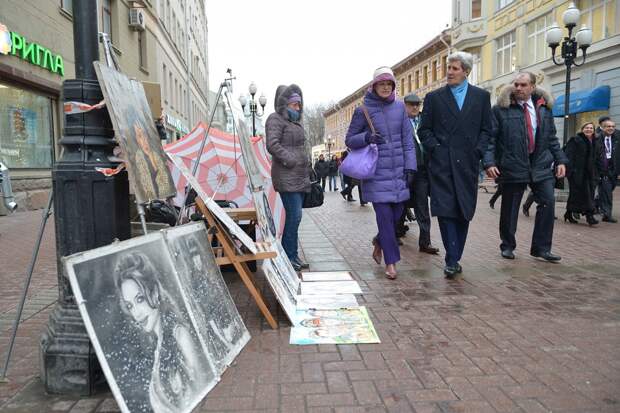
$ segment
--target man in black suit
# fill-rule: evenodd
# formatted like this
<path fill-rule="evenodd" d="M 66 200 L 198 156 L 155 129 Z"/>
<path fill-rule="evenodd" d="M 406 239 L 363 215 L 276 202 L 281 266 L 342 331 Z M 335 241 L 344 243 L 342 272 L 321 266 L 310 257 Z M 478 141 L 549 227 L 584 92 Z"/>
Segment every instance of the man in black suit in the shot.
<path fill-rule="evenodd" d="M 607 117 L 601 124 L 601 131 L 597 138 L 596 143 L 597 168 L 600 175 L 600 181 L 598 185 L 598 200 L 599 208 L 603 216 L 602 220 L 605 222 L 616 223 L 618 220 L 612 217 L 613 194 L 620 171 L 620 134 L 616 129 L 615 122 Z"/>
<path fill-rule="evenodd" d="M 431 210 L 432 216 L 437 216 L 443 243 L 446 250 L 444 274 L 449 278 L 453 278 L 463 270 L 460 263 L 466 241 L 469 224 L 474 215 L 477 199 L 479 163 L 486 147 L 491 130 L 491 110 L 489 93 L 468 83 L 467 78 L 472 69 L 474 59 L 470 53 L 456 52 L 448 56 L 447 85 L 426 95 L 418 134 L 425 150 L 429 155 L 428 171 L 430 176 Z"/>
<path fill-rule="evenodd" d="M 412 125 L 413 136 L 413 140 L 416 152 L 417 170 L 413 183 L 410 189 L 411 197 L 406 207 L 414 209 L 416 220 L 420 229 L 419 240 L 419 251 L 430 254 L 436 254 L 440 251 L 431 244 L 430 234 L 431 220 L 429 209 L 428 201 L 430 190 L 429 178 L 427 169 L 428 159 L 426 152 L 422 146 L 417 131 L 421 120 L 420 109 L 422 102 L 420 98 L 415 94 L 409 94 L 404 99 L 407 114 Z M 401 221 L 403 226 L 406 216 L 406 212 L 404 212 Z"/>
<path fill-rule="evenodd" d="M 515 236 L 521 200 L 525 189 L 529 184 L 537 204 L 537 209 L 530 253 L 533 257 L 539 257 L 548 261 L 558 261 L 562 258 L 551 252 L 554 222 L 554 187 L 555 183 L 553 165 L 555 166 L 555 177 L 560 178 L 564 177 L 568 160 L 561 148 L 557 136 L 551 109 L 553 102 L 551 96 L 541 88 L 537 87 L 535 75 L 529 72 L 522 72 L 517 75 L 512 84 L 503 88 L 492 111 L 492 120 L 493 130 L 484 159 L 484 165 L 489 177 L 499 180 L 503 189 L 501 205 L 499 230 L 501 241 L 500 247 L 502 258 L 513 259 L 516 246 Z"/>

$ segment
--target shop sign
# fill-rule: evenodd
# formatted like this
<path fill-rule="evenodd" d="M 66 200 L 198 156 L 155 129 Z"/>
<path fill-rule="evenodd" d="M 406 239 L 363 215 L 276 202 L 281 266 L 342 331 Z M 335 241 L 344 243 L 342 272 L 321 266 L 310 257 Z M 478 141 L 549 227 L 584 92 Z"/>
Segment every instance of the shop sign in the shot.
<path fill-rule="evenodd" d="M 168 125 L 174 128 L 184 134 L 190 133 L 189 132 L 189 128 L 180 120 L 166 113 L 165 117 L 167 125 Z"/>
<path fill-rule="evenodd" d="M 50 50 L 36 43 L 27 41 L 27 39 L 18 33 L 9 31 L 4 25 L 0 24 L 0 54 L 16 56 L 31 63 L 32 64 L 48 70 L 53 73 L 64 76 L 64 64 L 62 56 L 53 54 Z"/>

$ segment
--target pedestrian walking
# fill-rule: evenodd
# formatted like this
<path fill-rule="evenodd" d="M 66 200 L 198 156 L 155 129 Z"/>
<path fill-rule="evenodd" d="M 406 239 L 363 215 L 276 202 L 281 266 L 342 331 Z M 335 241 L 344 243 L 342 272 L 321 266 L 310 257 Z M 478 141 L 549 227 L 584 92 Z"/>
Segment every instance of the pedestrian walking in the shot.
<path fill-rule="evenodd" d="M 346 151 L 342 151 L 337 158 L 338 166 L 338 174 L 340 182 L 340 188 L 344 189 L 345 187 L 344 175 L 340 170 L 340 166 L 342 163 L 348 152 Z"/>
<path fill-rule="evenodd" d="M 601 125 L 601 133 L 598 138 L 596 151 L 597 159 L 597 168 L 600 179 L 598 186 L 598 202 L 600 211 L 602 215 L 602 221 L 616 224 L 617 220 L 612 215 L 613 199 L 613 192 L 616 186 L 617 180 L 620 173 L 620 149 L 619 145 L 620 139 L 620 133 L 616 130 L 614 121 L 610 119 L 605 119 Z"/>
<path fill-rule="evenodd" d="M 318 180 L 320 180 L 323 191 L 325 191 L 326 182 L 329 175 L 329 170 L 330 166 L 328 161 L 326 161 L 323 154 L 320 154 L 318 159 L 315 163 L 314 170 Z"/>
<path fill-rule="evenodd" d="M 467 78 L 472 69 L 473 59 L 471 54 L 464 52 L 456 52 L 448 56 L 447 85 L 426 95 L 418 135 L 429 157 L 428 169 L 430 178 L 431 212 L 433 216 L 437 216 L 443 243 L 446 251 L 444 273 L 450 279 L 463 271 L 460 263 L 467 237 L 469 223 L 474 216 L 477 199 L 478 185 L 477 177 L 480 160 L 485 149 L 491 131 L 490 108 L 490 97 L 489 93 L 468 83 Z"/>
<path fill-rule="evenodd" d="M 587 223 L 592 226 L 599 223 L 594 217 L 595 208 L 594 199 L 595 189 L 598 178 L 596 167 L 595 144 L 595 127 L 592 122 L 588 122 L 581 126 L 581 131 L 575 136 L 569 139 L 564 150 L 568 160 L 567 176 L 569 183 L 569 193 L 564 220 L 573 223 L 579 223 L 575 218 L 575 214 L 582 214 L 586 216 Z"/>
<path fill-rule="evenodd" d="M 561 257 L 551 253 L 554 222 L 554 165 L 556 178 L 562 178 L 565 174 L 565 166 L 568 160 L 560 147 L 551 110 L 553 102 L 551 96 L 541 88 L 536 86 L 536 76 L 529 72 L 520 72 L 511 84 L 503 88 L 492 111 L 493 131 L 485 156 L 485 166 L 488 176 L 502 182 L 502 196 L 499 229 L 501 241 L 500 247 L 502 258 L 515 259 L 516 241 L 515 237 L 520 205 L 525 189 L 529 185 L 533 192 L 537 207 L 530 254 L 552 262 L 559 261 Z"/>
<path fill-rule="evenodd" d="M 267 149 L 272 156 L 272 167 L 271 172 L 274 188 L 280 195 L 286 215 L 282 239 L 282 245 L 293 267 L 298 271 L 309 266 L 298 257 L 298 230 L 302 215 L 302 207 L 305 194 L 311 191 L 310 170 L 311 166 L 305 148 L 306 141 L 302 121 L 303 105 L 302 92 L 299 86 L 293 84 L 288 86 L 282 84 L 277 88 L 274 102 L 275 112 L 270 115 L 265 123 Z"/>
<path fill-rule="evenodd" d="M 378 157 L 375 174 L 370 178 L 362 180 L 364 202 L 373 202 L 379 234 L 373 240 L 374 247 L 373 258 L 380 265 L 382 254 L 385 262 L 385 273 L 388 279 L 395 279 L 397 275 L 395 264 L 400 260 L 400 253 L 396 235 L 396 226 L 404 208 L 404 202 L 410 198 L 409 185 L 413 182 L 416 166 L 415 151 L 413 145 L 411 125 L 407 117 L 403 102 L 396 100 L 396 80 L 391 69 L 387 67 L 380 67 L 374 73 L 372 82 L 365 95 L 363 105 L 355 109 L 346 137 L 346 145 L 352 149 L 358 149 L 370 144 L 376 144 L 378 149 Z M 369 122 L 373 123 L 376 134 L 372 134 Z"/>
<path fill-rule="evenodd" d="M 409 94 L 404 99 L 407 114 L 412 127 L 413 144 L 415 148 L 417 165 L 417 170 L 410 191 L 411 197 L 406 206 L 413 208 L 420 232 L 418 242 L 420 251 L 429 254 L 437 254 L 440 250 L 431 244 L 430 234 L 431 220 L 428 202 L 430 193 L 430 184 L 428 170 L 428 155 L 422 145 L 417 132 L 421 120 L 420 113 L 421 99 L 415 94 Z M 403 226 L 407 215 L 405 210 L 401 217 L 401 222 Z"/>
<path fill-rule="evenodd" d="M 337 191 L 339 188 L 338 189 L 337 184 L 338 168 L 339 166 L 338 161 L 336 155 L 332 155 L 330 160 L 329 161 L 329 170 L 328 174 L 329 180 L 329 190 L 332 191 Z"/>

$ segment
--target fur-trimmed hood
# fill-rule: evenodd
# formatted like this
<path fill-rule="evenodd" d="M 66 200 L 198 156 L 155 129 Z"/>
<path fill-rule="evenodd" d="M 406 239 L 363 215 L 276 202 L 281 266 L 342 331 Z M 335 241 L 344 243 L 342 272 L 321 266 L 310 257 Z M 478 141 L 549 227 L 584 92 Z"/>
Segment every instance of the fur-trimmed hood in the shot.
<path fill-rule="evenodd" d="M 545 90 L 537 86 L 532 94 L 534 102 L 537 108 L 541 104 L 546 106 L 550 110 L 552 109 L 554 102 L 553 97 Z M 512 104 L 516 104 L 516 101 L 513 96 L 514 86 L 510 84 L 502 88 L 497 100 L 497 105 L 503 108 L 508 108 Z M 542 102 L 539 101 L 542 99 Z"/>

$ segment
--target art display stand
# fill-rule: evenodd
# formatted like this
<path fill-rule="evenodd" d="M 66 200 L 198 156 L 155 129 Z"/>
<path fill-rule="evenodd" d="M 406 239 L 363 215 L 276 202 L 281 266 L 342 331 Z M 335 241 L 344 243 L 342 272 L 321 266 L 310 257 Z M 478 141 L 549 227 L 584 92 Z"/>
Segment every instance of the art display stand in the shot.
<path fill-rule="evenodd" d="M 254 261 L 275 258 L 277 253 L 271 249 L 269 244 L 261 242 L 256 242 L 258 252 L 255 254 L 241 252 L 228 232 L 209 210 L 201 199 L 197 196 L 196 201 L 196 205 L 206 220 L 209 228 L 215 228 L 215 236 L 220 246 L 214 248 L 216 263 L 220 266 L 232 264 L 239 275 L 243 282 L 251 294 L 268 323 L 274 329 L 278 328 L 277 322 L 269 310 L 262 294 L 256 285 L 253 275 L 247 264 L 248 261 Z M 252 216 L 255 221 L 256 215 L 255 210 L 253 215 L 246 209 L 244 209 L 245 217 Z M 213 235 L 210 230 L 211 238 Z"/>

